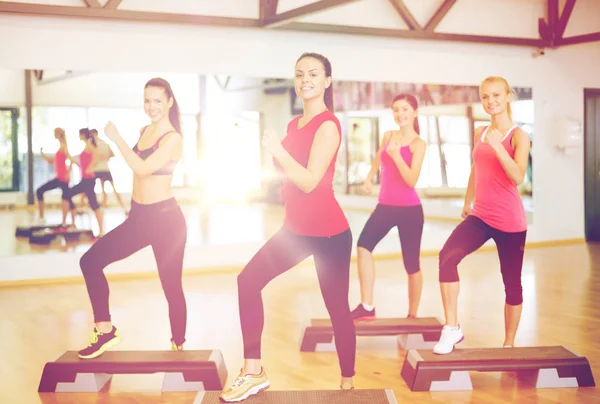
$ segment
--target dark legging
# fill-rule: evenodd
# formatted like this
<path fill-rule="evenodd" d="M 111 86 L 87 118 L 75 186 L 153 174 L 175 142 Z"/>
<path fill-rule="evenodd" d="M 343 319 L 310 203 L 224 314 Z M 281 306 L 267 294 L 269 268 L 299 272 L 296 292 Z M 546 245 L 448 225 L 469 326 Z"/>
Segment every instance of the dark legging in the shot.
<path fill-rule="evenodd" d="M 94 189 L 96 180 L 95 176 L 94 178 L 83 178 L 80 183 L 77 184 L 63 193 L 62 199 L 70 201 L 73 197 L 79 194 L 84 193 L 88 200 L 90 206 L 93 210 L 97 210 L 99 207 Z"/>
<path fill-rule="evenodd" d="M 51 190 L 58 188 L 62 189 L 62 195 L 64 199 L 68 200 L 71 209 L 75 209 L 75 205 L 70 198 L 64 198 L 64 196 L 67 192 L 69 188 L 68 183 L 61 180 L 57 178 L 55 178 L 41 186 L 36 190 L 36 194 L 38 201 L 44 201 L 44 193 Z"/>
<path fill-rule="evenodd" d="M 186 223 L 182 211 L 174 198 L 165 201 L 148 205 L 142 205 L 132 201 L 130 214 L 123 223 L 95 242 L 89 250 L 81 257 L 80 265 L 85 279 L 93 310 L 95 322 L 110 321 L 109 302 L 109 287 L 103 271 L 107 265 L 125 258 L 151 244 L 156 260 L 160 279 L 168 304 L 172 336 L 172 340 L 178 345 L 185 343 L 185 337 L 187 316 L 186 303 L 182 286 L 183 258 L 187 235 Z"/>
<path fill-rule="evenodd" d="M 261 359 L 261 338 L 264 322 L 264 312 L 261 291 L 274 278 L 290 269 L 313 254 L 322 295 L 332 323 L 341 372 L 343 377 L 352 377 L 354 373 L 356 346 L 356 337 L 354 324 L 351 315 L 348 301 L 349 285 L 349 269 L 352 245 L 352 235 L 350 230 L 331 237 L 319 237 L 301 236 L 283 228 L 270 239 L 266 243 L 249 262 L 238 277 L 239 306 L 244 346 L 244 358 L 249 359 Z"/>
<path fill-rule="evenodd" d="M 482 246 L 485 242 L 491 238 L 495 241 L 497 248 L 500 262 L 501 272 L 505 288 L 506 298 L 506 303 L 510 305 L 519 305 L 523 302 L 521 276 L 526 236 L 526 231 L 518 232 L 504 232 L 491 227 L 477 217 L 470 215 L 455 228 L 440 253 L 439 260 L 439 282 L 459 282 L 458 265 L 462 259 Z"/>
<path fill-rule="evenodd" d="M 404 266 L 408 274 L 414 274 L 420 270 L 420 254 L 421 242 L 424 224 L 424 217 L 423 210 L 421 205 L 411 206 L 394 206 L 378 204 L 366 223 L 359 237 L 357 246 L 372 252 L 375 247 L 386 235 L 393 227 L 397 227 L 400 241 Z"/>

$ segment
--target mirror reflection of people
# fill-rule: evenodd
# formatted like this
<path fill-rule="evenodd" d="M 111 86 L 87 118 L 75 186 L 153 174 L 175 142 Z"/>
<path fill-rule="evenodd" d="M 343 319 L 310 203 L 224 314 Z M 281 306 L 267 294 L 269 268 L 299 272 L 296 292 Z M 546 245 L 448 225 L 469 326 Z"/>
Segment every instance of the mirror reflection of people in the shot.
<path fill-rule="evenodd" d="M 444 354 L 451 353 L 455 345 L 464 339 L 463 332 L 459 324 L 457 311 L 459 290 L 458 264 L 468 255 L 477 250 L 491 238 L 496 242 L 500 263 L 500 267 L 506 295 L 504 310 L 505 330 L 504 347 L 513 347 L 521 315 L 523 302 L 521 276 L 527 228 L 527 222 L 523 203 L 517 187 L 525 178 L 530 147 L 529 135 L 513 123 L 511 113 L 512 92 L 506 80 L 500 77 L 488 77 L 480 84 L 480 99 L 485 112 L 491 116 L 491 125 L 476 128 L 474 142 L 472 167 L 462 212 L 463 221 L 456 227 L 446 242 L 439 255 L 439 278 L 445 317 L 445 324 L 439 341 L 433 348 L 433 353 Z"/>
<path fill-rule="evenodd" d="M 63 194 L 68 190 L 70 178 L 70 162 L 72 158 L 69 153 L 66 140 L 65 129 L 56 127 L 54 130 L 54 137 L 59 143 L 59 148 L 53 156 L 48 156 L 43 152 L 43 148 L 40 149 L 40 154 L 43 159 L 54 166 L 55 178 L 45 183 L 36 190 L 36 196 L 38 201 L 39 219 L 39 223 L 45 223 L 45 212 L 44 193 L 53 189 L 60 188 Z M 75 226 L 75 206 L 71 200 L 68 207 L 71 212 L 72 225 Z M 67 214 L 63 212 L 62 226 L 66 226 Z M 66 164 L 68 160 L 69 165 Z"/>
<path fill-rule="evenodd" d="M 418 101 L 413 95 L 402 94 L 395 97 L 392 103 L 393 118 L 400 128 L 385 133 L 380 147 L 371 165 L 371 169 L 362 187 L 362 193 L 370 194 L 372 190 L 372 179 L 382 167 L 381 182 L 378 204 L 365 224 L 357 243 L 358 270 L 361 294 L 361 303 L 353 310 L 352 315 L 355 321 L 375 319 L 376 315 L 373 294 L 375 275 L 375 270 L 372 252 L 376 246 L 392 228 L 396 227 L 399 235 L 404 266 L 408 276 L 408 318 L 416 318 L 422 290 L 423 281 L 420 269 L 420 256 L 421 242 L 424 224 L 424 215 L 420 199 L 415 189 L 421 170 L 426 150 L 426 142 L 420 138 L 420 132 L 418 120 Z"/>
<path fill-rule="evenodd" d="M 108 144 L 98 136 L 98 131 L 95 129 L 91 129 L 90 132 L 95 141 L 97 150 L 97 160 L 93 168 L 97 179 L 100 181 L 103 198 L 101 204 L 102 206 L 106 207 L 107 203 L 107 196 L 105 186 L 107 182 L 112 186 L 113 193 L 122 209 L 127 213 L 127 210 L 122 200 L 120 195 L 116 189 L 112 175 L 109 166 L 109 160 L 115 156 L 114 153 Z"/>
<path fill-rule="evenodd" d="M 72 198 L 80 194 L 85 194 L 88 201 L 89 207 L 93 210 L 97 220 L 98 228 L 98 232 L 97 237 L 103 237 L 103 211 L 98 203 L 94 189 L 95 185 L 95 174 L 93 169 L 96 151 L 96 144 L 91 136 L 88 128 L 82 128 L 79 132 L 80 139 L 84 144 L 84 149 L 77 159 L 70 157 L 71 163 L 80 167 L 81 173 L 81 181 L 63 193 L 62 200 L 62 204 L 63 218 L 65 218 L 70 208 L 73 216 L 76 214 L 72 206 Z"/>

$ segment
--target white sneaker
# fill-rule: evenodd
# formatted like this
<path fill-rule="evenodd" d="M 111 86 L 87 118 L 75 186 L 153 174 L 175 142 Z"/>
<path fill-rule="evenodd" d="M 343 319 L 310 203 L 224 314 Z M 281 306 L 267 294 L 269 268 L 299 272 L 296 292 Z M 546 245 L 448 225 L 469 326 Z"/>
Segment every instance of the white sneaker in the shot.
<path fill-rule="evenodd" d="M 453 351 L 455 345 L 462 341 L 464 338 L 460 325 L 456 327 L 445 325 L 442 330 L 441 336 L 439 342 L 433 347 L 433 352 L 437 354 L 447 354 Z"/>

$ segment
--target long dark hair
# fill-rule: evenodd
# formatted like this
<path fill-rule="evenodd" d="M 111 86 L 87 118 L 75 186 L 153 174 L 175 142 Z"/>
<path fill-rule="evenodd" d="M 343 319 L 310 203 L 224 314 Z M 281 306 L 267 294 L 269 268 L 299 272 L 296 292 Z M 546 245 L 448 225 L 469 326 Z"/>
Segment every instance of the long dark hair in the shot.
<path fill-rule="evenodd" d="M 144 88 L 145 89 L 149 87 L 158 87 L 163 89 L 166 93 L 167 99 L 172 98 L 173 100 L 173 104 L 169 111 L 169 119 L 171 124 L 177 132 L 181 134 L 181 121 L 180 110 L 176 99 L 171 88 L 170 84 L 165 80 L 161 78 L 153 78 L 147 82 Z"/>
<path fill-rule="evenodd" d="M 326 77 L 332 77 L 332 69 L 330 61 L 324 56 L 320 54 L 316 53 L 307 52 L 302 54 L 298 59 L 296 63 L 305 58 L 313 58 L 320 61 L 322 63 L 325 73 Z M 329 87 L 325 89 L 324 96 L 324 102 L 329 111 L 334 112 L 333 93 L 333 81 Z"/>
<path fill-rule="evenodd" d="M 86 141 L 91 142 L 94 147 L 96 147 L 97 146 L 95 138 L 91 135 L 90 130 L 87 128 L 83 128 L 79 130 L 79 134 L 84 136 L 86 140 Z"/>
<path fill-rule="evenodd" d="M 413 95 L 409 94 L 398 94 L 393 100 L 391 104 L 392 109 L 394 104 L 394 103 L 401 100 L 405 100 L 415 111 L 417 111 L 419 106 L 418 100 Z M 420 135 L 420 129 L 418 120 L 418 116 L 415 116 L 413 124 L 415 132 Z"/>

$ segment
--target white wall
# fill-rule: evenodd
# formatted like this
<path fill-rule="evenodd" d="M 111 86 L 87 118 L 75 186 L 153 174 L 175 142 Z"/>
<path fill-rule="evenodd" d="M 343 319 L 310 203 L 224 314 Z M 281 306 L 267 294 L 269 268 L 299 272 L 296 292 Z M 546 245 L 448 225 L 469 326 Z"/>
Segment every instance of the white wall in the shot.
<path fill-rule="evenodd" d="M 34 79 L 32 89 L 33 105 L 55 106 L 103 107 L 120 108 L 143 108 L 144 85 L 150 78 L 161 77 L 169 82 L 178 102 L 182 113 L 196 114 L 199 110 L 200 92 L 199 75 L 191 73 L 153 72 L 87 72 L 84 74 L 66 79 L 47 83 L 39 83 Z"/>
<path fill-rule="evenodd" d="M 1 15 L 0 20 L 0 45 L 4 52 L 12 57 L 0 60 L 0 68 L 40 68 L 121 71 L 162 71 L 227 74 L 263 77 L 291 77 L 295 60 L 304 51 L 316 51 L 327 55 L 333 63 L 334 79 L 378 81 L 394 81 L 476 85 L 487 75 L 504 75 L 513 86 L 532 86 L 535 105 L 536 137 L 534 168 L 534 224 L 530 231 L 543 239 L 560 239 L 584 236 L 583 193 L 583 157 L 582 148 L 564 156 L 555 147 L 556 134 L 554 119 L 567 116 L 583 121 L 583 87 L 600 87 L 600 76 L 597 69 L 600 64 L 600 44 L 576 45 L 546 52 L 546 57 L 531 58 L 532 49 L 486 45 L 360 37 L 252 29 L 220 28 L 48 18 Z M 589 8 L 580 22 L 587 23 L 600 13 L 600 2 L 583 2 Z M 511 24 L 511 19 L 507 19 L 501 23 Z"/>
<path fill-rule="evenodd" d="M 0 106 L 5 107 L 23 106 L 25 103 L 25 76 L 23 70 L 15 70 L 3 69 L 0 64 Z"/>

